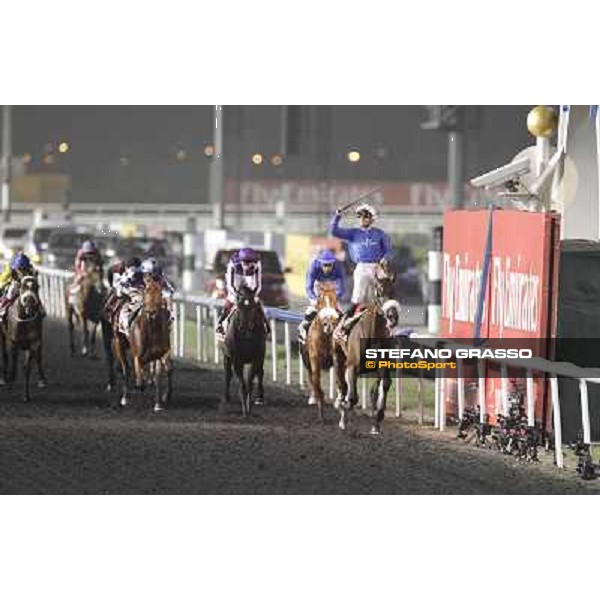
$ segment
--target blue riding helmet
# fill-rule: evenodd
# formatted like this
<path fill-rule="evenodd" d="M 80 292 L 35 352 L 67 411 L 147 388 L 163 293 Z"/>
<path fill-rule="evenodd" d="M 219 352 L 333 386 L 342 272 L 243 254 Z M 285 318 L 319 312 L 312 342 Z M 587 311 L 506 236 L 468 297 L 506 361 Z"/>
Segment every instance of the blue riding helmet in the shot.
<path fill-rule="evenodd" d="M 83 242 L 81 249 L 83 253 L 93 253 L 97 251 L 97 247 L 94 241 L 92 240 L 87 240 Z"/>
<path fill-rule="evenodd" d="M 259 259 L 258 255 L 254 249 L 250 248 L 242 248 L 238 253 L 238 258 L 240 262 L 257 262 Z"/>
<path fill-rule="evenodd" d="M 327 249 L 320 252 L 318 259 L 319 263 L 323 265 L 331 265 L 335 263 L 337 259 L 334 252 L 329 249 Z"/>
<path fill-rule="evenodd" d="M 23 253 L 18 253 L 13 259 L 11 263 L 11 270 L 21 270 L 28 269 L 32 267 L 30 259 Z"/>

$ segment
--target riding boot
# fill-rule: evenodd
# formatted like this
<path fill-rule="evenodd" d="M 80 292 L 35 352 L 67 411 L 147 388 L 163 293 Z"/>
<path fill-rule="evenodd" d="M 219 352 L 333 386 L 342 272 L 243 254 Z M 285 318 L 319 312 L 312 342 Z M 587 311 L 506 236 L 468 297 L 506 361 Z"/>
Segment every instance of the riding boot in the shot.
<path fill-rule="evenodd" d="M 217 322 L 216 329 L 217 333 L 224 335 L 224 331 L 223 324 L 226 318 L 227 318 L 231 311 L 231 307 L 224 307 L 223 311 L 221 313 Z"/>
<path fill-rule="evenodd" d="M 315 309 L 314 311 L 305 313 L 303 321 L 299 324 L 298 328 L 299 332 L 299 342 L 304 344 L 306 341 L 309 329 L 312 322 L 317 315 L 317 311 Z"/>

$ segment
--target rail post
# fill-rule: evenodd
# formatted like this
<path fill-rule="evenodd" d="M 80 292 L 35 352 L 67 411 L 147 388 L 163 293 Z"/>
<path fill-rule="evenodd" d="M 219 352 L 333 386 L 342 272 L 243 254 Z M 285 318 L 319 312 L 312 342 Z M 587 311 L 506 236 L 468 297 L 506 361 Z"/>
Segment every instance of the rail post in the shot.
<path fill-rule="evenodd" d="M 580 388 L 580 396 L 582 420 L 583 443 L 587 444 L 591 444 L 591 433 L 589 409 L 589 405 L 587 381 L 581 378 L 579 382 Z"/>
<path fill-rule="evenodd" d="M 273 317 L 270 322 L 271 324 L 271 337 L 272 335 L 271 343 L 272 365 L 272 378 L 273 382 L 277 382 L 277 349 L 276 326 L 276 321 Z"/>
<path fill-rule="evenodd" d="M 552 374 L 550 377 L 551 391 L 551 395 L 553 411 L 554 438 L 555 444 L 555 455 L 557 467 L 562 469 L 564 465 L 562 449 L 562 428 L 558 387 L 557 375 Z"/>
<path fill-rule="evenodd" d="M 201 363 L 203 359 L 202 352 L 202 346 L 203 334 L 202 329 L 203 325 L 202 318 L 202 307 L 200 304 L 196 304 L 195 308 L 196 316 L 196 354 L 197 362 Z"/>
<path fill-rule="evenodd" d="M 181 302 L 180 305 L 179 315 L 180 319 L 179 344 L 179 357 L 184 358 L 185 356 L 185 327 L 186 311 L 185 302 Z"/>
<path fill-rule="evenodd" d="M 292 362 L 291 349 L 290 328 L 290 324 L 287 320 L 284 323 L 284 336 L 285 350 L 286 372 L 286 385 L 291 385 L 291 372 Z"/>

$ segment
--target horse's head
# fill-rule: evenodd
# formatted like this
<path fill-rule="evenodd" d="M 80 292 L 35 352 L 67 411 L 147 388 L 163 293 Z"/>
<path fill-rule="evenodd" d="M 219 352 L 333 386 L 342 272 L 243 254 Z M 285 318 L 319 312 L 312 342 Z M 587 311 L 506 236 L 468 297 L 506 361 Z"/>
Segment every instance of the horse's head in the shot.
<path fill-rule="evenodd" d="M 318 312 L 317 317 L 321 323 L 325 333 L 332 334 L 339 320 L 340 315 L 337 309 L 337 298 L 335 286 L 326 282 L 319 284 L 319 294 L 316 306 Z"/>
<path fill-rule="evenodd" d="M 253 291 L 246 286 L 242 286 L 238 292 L 236 298 L 236 302 L 239 327 L 242 332 L 253 330 L 257 321 L 256 315 L 260 313 L 260 307 Z"/>
<path fill-rule="evenodd" d="M 143 295 L 143 305 L 145 314 L 152 318 L 163 308 L 162 288 L 160 282 L 150 277 L 145 279 L 145 283 Z"/>
<path fill-rule="evenodd" d="M 397 300 L 391 299 L 385 302 L 382 307 L 382 311 L 386 322 L 386 326 L 390 332 L 397 328 L 400 322 L 401 306 Z"/>
<path fill-rule="evenodd" d="M 394 289 L 395 275 L 388 263 L 387 262 L 378 265 L 373 284 L 375 300 L 378 305 L 381 306 L 389 299 L 393 297 Z"/>
<path fill-rule="evenodd" d="M 30 319 L 35 317 L 39 313 L 41 305 L 38 293 L 39 291 L 39 285 L 37 279 L 33 276 L 30 275 L 23 277 L 20 283 L 19 295 L 20 317 L 26 319 Z"/>

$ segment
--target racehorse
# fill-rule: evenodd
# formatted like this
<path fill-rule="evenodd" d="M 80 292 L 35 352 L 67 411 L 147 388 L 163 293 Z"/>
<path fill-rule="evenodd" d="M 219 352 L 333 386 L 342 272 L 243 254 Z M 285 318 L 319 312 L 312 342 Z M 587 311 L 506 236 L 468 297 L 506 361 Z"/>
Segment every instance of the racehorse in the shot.
<path fill-rule="evenodd" d="M 255 299 L 254 291 L 243 285 L 237 295 L 236 304 L 229 318 L 229 323 L 225 337 L 221 344 L 224 359 L 225 379 L 225 390 L 224 399 L 225 403 L 230 402 L 230 386 L 234 371 L 240 385 L 240 397 L 243 417 L 247 417 L 251 411 L 251 405 L 253 382 L 257 377 L 257 395 L 255 399 L 256 403 L 262 403 L 264 399 L 264 391 L 263 384 L 267 334 L 265 330 L 263 312 L 259 302 Z M 250 365 L 248 379 L 245 378 L 245 365 Z"/>
<path fill-rule="evenodd" d="M 25 351 L 24 370 L 25 380 L 23 397 L 24 401 L 30 401 L 30 383 L 31 363 L 32 359 L 36 361 L 38 372 L 38 387 L 45 387 L 47 383 L 42 364 L 42 347 L 43 335 L 42 324 L 45 313 L 39 295 L 39 285 L 37 279 L 33 276 L 25 276 L 20 283 L 18 296 L 8 310 L 0 329 L 3 360 L 3 378 L 13 383 L 16 379 L 16 375 L 19 349 Z M 8 363 L 7 340 L 10 345 L 11 353 L 10 373 L 8 373 Z"/>
<path fill-rule="evenodd" d="M 114 353 L 120 365 L 123 381 L 122 396 L 120 402 L 121 406 L 126 406 L 129 401 L 129 385 L 130 369 L 127 358 L 131 354 L 136 388 L 142 390 L 144 383 L 144 371 L 148 367 L 151 372 L 155 388 L 155 397 L 154 412 L 162 411 L 171 399 L 172 377 L 170 313 L 162 296 L 162 289 L 160 283 L 151 278 L 146 278 L 141 307 L 130 328 L 128 336 L 118 329 L 114 329 L 113 342 Z M 162 378 L 166 374 L 167 386 L 163 394 Z"/>
<path fill-rule="evenodd" d="M 333 356 L 335 352 L 341 352 L 340 348 L 335 346 L 333 342 L 333 334 L 340 317 L 337 307 L 337 297 L 334 285 L 320 283 L 316 306 L 317 313 L 309 328 L 305 343 L 301 349 L 303 361 L 309 374 L 311 390 L 309 404 L 317 404 L 319 419 L 324 420 L 323 412 L 324 394 L 321 384 L 321 371 L 332 367 L 334 363 Z M 342 400 L 342 390 L 339 383 L 345 378 L 343 370 L 337 373 L 338 389 L 338 401 Z M 343 366 L 343 360 L 337 360 L 337 367 Z"/>
<path fill-rule="evenodd" d="M 71 355 L 75 356 L 75 321 L 81 325 L 83 334 L 83 343 L 81 351 L 82 356 L 87 356 L 90 350 L 90 333 L 87 326 L 91 325 L 91 355 L 95 356 L 96 333 L 97 327 L 101 320 L 103 308 L 107 290 L 102 280 L 99 268 L 94 264 L 88 261 L 85 266 L 86 271 L 84 276 L 77 288 L 69 287 L 66 292 L 66 309 L 69 328 L 69 334 Z"/>
<path fill-rule="evenodd" d="M 335 346 L 343 351 L 334 353 L 334 360 L 339 378 L 343 373 L 343 381 L 338 382 L 345 396 L 339 407 L 340 416 L 339 427 L 343 430 L 347 428 L 350 412 L 358 401 L 357 383 L 360 372 L 361 339 L 365 338 L 373 340 L 372 347 L 388 347 L 390 336 L 386 318 L 382 312 L 382 306 L 392 293 L 394 275 L 387 267 L 378 267 L 375 278 L 368 291 L 369 302 L 350 320 L 356 322 L 348 335 L 347 343 L 335 338 Z M 391 383 L 389 368 L 376 368 L 368 372 L 375 377 L 370 393 L 372 416 L 372 427 L 370 433 L 376 435 L 381 434 L 381 424 L 384 418 L 387 396 Z"/>

